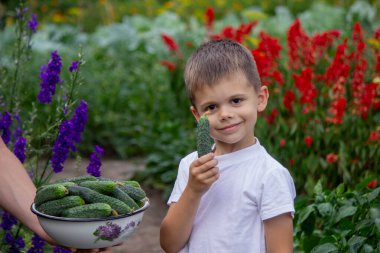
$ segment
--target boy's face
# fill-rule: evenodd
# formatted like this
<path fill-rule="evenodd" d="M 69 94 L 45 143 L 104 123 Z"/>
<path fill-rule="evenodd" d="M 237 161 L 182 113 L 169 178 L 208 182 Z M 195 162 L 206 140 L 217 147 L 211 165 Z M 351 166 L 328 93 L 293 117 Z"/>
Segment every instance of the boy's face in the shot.
<path fill-rule="evenodd" d="M 249 146 L 255 143 L 254 133 L 254 129 L 257 119 L 257 113 L 263 111 L 266 106 L 268 98 L 268 90 L 266 86 L 261 87 L 259 92 L 256 92 L 253 86 L 249 83 L 244 74 L 238 72 L 228 77 L 223 79 L 211 86 L 205 86 L 197 90 L 194 95 L 195 99 L 195 105 L 190 109 L 197 120 L 208 110 L 208 117 L 210 124 L 210 135 L 214 138 L 216 146 L 215 154 L 219 155 L 235 151 Z"/>

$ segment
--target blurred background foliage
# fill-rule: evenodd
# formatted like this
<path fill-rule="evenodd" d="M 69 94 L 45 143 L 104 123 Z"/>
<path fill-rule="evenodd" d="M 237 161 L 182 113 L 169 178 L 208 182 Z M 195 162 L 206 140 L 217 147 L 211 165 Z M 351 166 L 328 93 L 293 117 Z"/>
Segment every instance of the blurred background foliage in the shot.
<path fill-rule="evenodd" d="M 33 13 L 37 13 L 43 23 L 68 24 L 76 25 L 81 31 L 90 32 L 95 31 L 96 27 L 122 21 L 124 16 L 139 15 L 143 15 L 150 18 L 154 18 L 165 12 L 174 12 L 183 19 L 195 18 L 199 21 L 204 21 L 204 12 L 207 7 L 212 6 L 215 10 L 215 15 L 216 19 L 220 19 L 230 13 L 237 13 L 249 9 L 261 18 L 267 18 L 276 14 L 276 10 L 281 6 L 286 7 L 293 16 L 295 16 L 311 8 L 316 2 L 333 6 L 349 9 L 356 0 L 321 0 L 317 1 L 299 0 L 243 0 L 239 1 L 223 0 L 197 1 L 183 0 L 170 1 L 158 0 L 98 0 L 94 1 L 76 0 L 71 1 L 59 0 L 30 0 L 26 2 Z M 6 13 L 13 12 L 18 5 L 18 1 L 4 0 L 0 0 L 0 27 L 14 23 L 13 18 Z M 372 7 L 375 12 L 379 13 L 380 9 L 380 2 L 376 0 L 366 0 Z M 321 10 L 320 15 L 324 16 L 324 11 Z"/>
<path fill-rule="evenodd" d="M 32 42 L 32 52 L 22 74 L 22 84 L 19 89 L 23 97 L 20 102 L 26 116 L 31 111 L 39 88 L 39 69 L 53 50 L 58 50 L 66 67 L 81 49 L 86 62 L 81 71 L 85 84 L 80 89 L 81 96 L 89 103 L 89 121 L 79 150 L 86 154 L 91 151 L 92 144 L 96 143 L 106 148 L 106 156 L 117 158 L 143 157 L 146 162 L 146 170 L 135 177 L 165 191 L 165 197 L 170 191 L 176 176 L 179 159 L 194 149 L 195 145 L 194 131 L 195 121 L 189 112 L 189 105 L 183 87 L 182 72 L 186 57 L 207 38 L 205 11 L 210 6 L 215 12 L 214 32 L 220 32 L 226 27 L 235 27 L 252 21 L 257 22 L 250 33 L 244 39 L 244 43 L 252 49 L 257 48 L 260 42 L 259 33 L 263 31 L 278 39 L 282 47 L 279 69 L 284 73 L 288 87 L 293 85 L 292 74 L 287 65 L 287 32 L 295 20 L 299 19 L 305 32 L 311 36 L 333 29 L 339 30 L 342 38 L 350 38 L 355 23 L 360 22 L 368 47 L 380 47 L 378 41 L 372 38 L 374 30 L 379 26 L 378 11 L 379 1 L 246 1 L 154 1 L 150 0 L 136 1 L 39 1 L 31 0 L 26 2 L 30 13 L 36 13 L 40 24 Z M 367 122 L 357 121 L 353 118 L 338 130 L 327 132 L 328 127 L 316 124 L 307 132 L 313 135 L 315 146 L 309 150 L 302 147 L 304 135 L 302 131 L 309 118 L 300 116 L 292 118 L 285 110 L 279 113 L 279 123 L 273 127 L 263 120 L 258 125 L 257 133 L 265 145 L 285 166 L 290 167 L 290 158 L 294 159 L 296 171 L 292 172 L 298 191 L 311 193 L 317 180 L 322 177 L 326 186 L 333 187 L 343 181 L 353 186 L 362 181 L 372 180 L 379 171 L 379 145 L 367 145 L 354 152 L 345 143 L 345 132 L 367 139 L 369 131 L 374 131 L 380 124 L 379 117 L 373 114 Z M 5 77 L 12 72 L 12 50 L 15 41 L 14 22 L 17 1 L 1 1 L 0 10 L 2 29 L 0 33 L 0 69 Z M 330 165 L 325 163 L 326 145 L 340 153 L 342 158 L 338 164 Z M 170 53 L 162 39 L 162 33 L 171 36 L 179 46 L 181 54 Z M 276 107 L 280 108 L 285 89 L 272 96 L 272 102 L 267 111 L 267 115 Z M 360 158 L 360 162 L 351 166 L 350 159 L 342 159 L 353 154 Z M 367 53 L 370 67 L 375 63 L 374 54 Z M 279 146 L 280 139 L 288 140 L 286 149 Z M 175 67 L 172 71 L 162 61 L 174 63 Z M 335 52 L 332 48 L 326 57 L 331 61 Z M 287 130 L 289 119 L 298 121 Z M 68 72 L 63 70 L 62 77 L 67 78 Z M 369 171 L 363 168 L 364 164 L 371 167 Z M 351 122 L 357 123 L 357 127 L 351 128 Z M 327 69 L 325 64 L 320 69 Z M 331 173 L 330 166 L 335 168 Z"/>

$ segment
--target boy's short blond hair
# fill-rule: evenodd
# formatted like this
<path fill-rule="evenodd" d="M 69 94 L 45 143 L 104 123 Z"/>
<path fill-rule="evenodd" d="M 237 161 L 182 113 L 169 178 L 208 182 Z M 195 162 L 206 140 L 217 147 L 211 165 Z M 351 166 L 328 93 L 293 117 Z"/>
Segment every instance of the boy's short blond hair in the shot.
<path fill-rule="evenodd" d="M 184 77 L 186 85 L 186 91 L 191 102 L 194 106 L 194 92 L 205 85 L 212 85 L 234 73 L 239 72 L 244 74 L 251 85 L 258 91 L 261 86 L 261 82 L 255 61 L 251 52 L 239 43 L 226 39 L 222 39 L 218 40 L 211 40 L 201 45 L 190 57 L 187 62 L 185 69 Z"/>

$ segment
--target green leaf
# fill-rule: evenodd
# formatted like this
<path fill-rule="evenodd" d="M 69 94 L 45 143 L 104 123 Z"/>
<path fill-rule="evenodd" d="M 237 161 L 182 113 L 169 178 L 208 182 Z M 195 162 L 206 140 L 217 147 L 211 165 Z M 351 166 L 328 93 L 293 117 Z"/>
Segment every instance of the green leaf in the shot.
<path fill-rule="evenodd" d="M 320 180 L 318 180 L 318 181 L 314 188 L 314 193 L 317 195 L 322 194 L 322 185 Z"/>
<path fill-rule="evenodd" d="M 380 187 L 379 187 L 375 189 L 368 194 L 368 201 L 370 202 L 377 198 L 378 194 L 379 196 L 380 191 Z"/>
<path fill-rule="evenodd" d="M 342 219 L 346 217 L 351 216 L 355 214 L 357 210 L 357 207 L 353 206 L 342 206 L 339 210 L 337 215 L 335 219 L 335 222 L 339 222 Z"/>
<path fill-rule="evenodd" d="M 338 252 L 338 249 L 336 245 L 332 243 L 324 243 L 326 244 L 319 245 L 312 249 L 310 253 L 329 253 Z"/>
<path fill-rule="evenodd" d="M 310 214 L 314 212 L 314 205 L 310 205 L 308 206 L 304 209 L 301 212 L 299 218 L 300 216 L 299 220 L 299 224 L 303 223 L 310 215 Z"/>
<path fill-rule="evenodd" d="M 332 212 L 333 212 L 333 208 L 331 204 L 329 203 L 321 203 L 323 204 L 319 204 L 318 203 L 317 208 L 322 217 L 326 217 L 327 215 L 327 217 L 331 216 Z"/>
<path fill-rule="evenodd" d="M 343 194 L 344 192 L 344 188 L 345 188 L 343 183 L 341 184 L 339 184 L 336 189 L 336 192 L 338 196 Z"/>
<path fill-rule="evenodd" d="M 355 235 L 349 239 L 348 242 L 349 247 L 352 252 L 357 252 L 359 249 L 363 244 L 366 239 L 365 237 L 359 236 L 355 236 Z"/>

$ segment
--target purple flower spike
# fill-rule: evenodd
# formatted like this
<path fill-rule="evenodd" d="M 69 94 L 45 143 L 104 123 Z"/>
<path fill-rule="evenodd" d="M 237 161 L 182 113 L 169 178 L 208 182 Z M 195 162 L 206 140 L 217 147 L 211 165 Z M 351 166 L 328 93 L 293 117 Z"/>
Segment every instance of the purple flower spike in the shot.
<path fill-rule="evenodd" d="M 2 114 L 0 114 L 0 130 L 3 130 L 2 137 L 3 140 L 5 144 L 7 144 L 9 143 L 11 138 L 11 134 L 10 129 L 9 129 L 12 123 L 12 118 L 10 113 L 6 112 Z"/>
<path fill-rule="evenodd" d="M 70 66 L 69 69 L 70 72 L 73 72 L 77 70 L 79 65 L 79 62 L 77 61 L 73 61 Z"/>
<path fill-rule="evenodd" d="M 66 121 L 62 122 L 62 123 L 59 128 L 59 134 L 54 144 L 53 149 L 53 155 L 51 159 L 52 168 L 55 173 L 60 173 L 63 169 L 63 164 L 66 160 L 70 151 L 74 146 L 71 135 L 72 135 L 72 126 L 71 122 L 66 120 Z"/>
<path fill-rule="evenodd" d="M 26 252 L 29 253 L 42 253 L 44 252 L 44 248 L 45 242 L 36 234 L 34 234 L 32 238 L 32 244 L 33 246 Z"/>
<path fill-rule="evenodd" d="M 59 76 L 61 71 L 62 63 L 61 58 L 57 52 L 58 51 L 55 51 L 51 53 L 51 59 L 47 65 L 43 65 L 41 68 L 40 73 L 40 79 L 42 80 L 40 84 L 41 89 L 39 93 L 38 98 L 41 103 L 50 103 L 52 99 L 52 97 L 55 93 L 56 87 L 56 85 L 62 82 L 62 81 Z"/>
<path fill-rule="evenodd" d="M 17 224 L 17 220 L 9 213 L 5 211 L 3 211 L 2 216 L 2 224 L 1 222 L 0 226 L 3 230 L 7 231 L 11 230 L 12 226 L 16 224 Z"/>
<path fill-rule="evenodd" d="M 50 159 L 54 173 L 60 173 L 63 169 L 63 164 L 68 157 L 70 150 L 76 151 L 75 145 L 80 142 L 81 134 L 84 130 L 88 119 L 88 107 L 85 101 L 81 101 L 79 106 L 77 107 L 74 115 L 71 120 L 66 120 L 62 122 L 59 128 L 59 133 L 53 147 L 53 154 L 51 160 Z"/>
<path fill-rule="evenodd" d="M 25 155 L 26 139 L 22 137 L 21 137 L 19 138 L 18 138 L 14 146 L 14 150 L 13 152 L 18 159 L 19 159 L 21 163 L 24 163 L 26 157 Z"/>
<path fill-rule="evenodd" d="M 27 25 L 32 31 L 34 34 L 36 31 L 38 26 L 37 15 L 35 14 L 33 14 L 30 20 L 31 21 L 28 21 Z"/>
<path fill-rule="evenodd" d="M 77 143 L 79 143 L 81 139 L 81 134 L 84 130 L 88 119 L 88 107 L 86 102 L 82 100 L 80 103 L 80 104 L 76 109 L 75 113 L 71 121 L 74 128 L 73 131 L 73 136 L 72 134 L 73 140 Z"/>
<path fill-rule="evenodd" d="M 96 177 L 100 177 L 101 176 L 101 172 L 100 168 L 102 164 L 100 159 L 103 154 L 104 154 L 104 150 L 99 146 L 95 146 L 95 151 L 91 154 L 90 158 L 90 162 L 87 168 L 87 173 L 91 175 Z"/>

